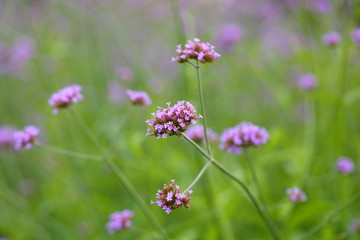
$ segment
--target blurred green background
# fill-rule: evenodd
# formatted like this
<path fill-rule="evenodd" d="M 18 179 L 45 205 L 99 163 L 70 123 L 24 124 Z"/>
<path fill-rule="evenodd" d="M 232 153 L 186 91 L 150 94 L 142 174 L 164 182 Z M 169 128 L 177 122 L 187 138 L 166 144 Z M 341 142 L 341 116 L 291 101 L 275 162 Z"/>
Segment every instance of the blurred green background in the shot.
<path fill-rule="evenodd" d="M 297 239 L 360 191 L 359 180 L 360 83 L 359 48 L 351 39 L 350 32 L 359 22 L 359 1 L 300 1 L 200 0 L 196 1 L 174 0 L 2 0 L 0 4 L 0 75 L 0 124 L 20 129 L 27 125 L 36 125 L 42 130 L 38 141 L 60 148 L 93 155 L 99 154 L 69 112 L 65 109 L 55 116 L 47 102 L 51 94 L 66 86 L 76 83 L 83 87 L 84 100 L 72 107 L 82 118 L 132 183 L 171 238 L 179 240 L 202 239 L 269 239 L 267 231 L 256 211 L 240 188 L 212 167 L 193 189 L 191 209 L 179 209 L 167 215 L 158 207 L 150 204 L 157 190 L 174 179 L 183 190 L 189 185 L 205 163 L 205 159 L 185 141 L 176 137 L 161 139 L 145 136 L 147 128 L 145 121 L 156 108 L 180 100 L 191 101 L 200 112 L 195 71 L 190 65 L 171 63 L 177 45 L 195 37 L 213 44 L 223 57 L 201 68 L 208 126 L 218 134 L 242 121 L 248 121 L 266 128 L 271 136 L 267 145 L 250 151 L 266 196 L 269 211 L 283 239 Z M 0 236 L 10 239 L 156 239 L 157 235 L 139 208 L 103 162 L 66 156 L 34 146 L 30 151 L 17 153 L 7 148 L 0 149 Z M 360 239 L 350 226 L 360 215 L 360 204 L 357 202 L 314 235 L 310 239 Z M 237 176 L 253 187 L 245 156 L 227 153 L 215 144 L 211 146 L 217 159 Z M 134 210 L 133 228 L 109 236 L 105 227 L 110 213 L 125 209 Z M 28 42 L 28 55 L 18 69 L 9 69 L 6 51 L 21 41 Z M 148 91 L 153 103 L 149 107 L 132 106 L 124 94 L 125 89 Z M 335 162 L 340 155 L 354 159 L 357 171 L 347 176 L 340 175 L 335 169 Z M 313 91 L 307 91 L 296 87 L 296 77 L 309 72 L 316 76 L 319 85 Z M 285 190 L 293 186 L 304 187 L 309 201 L 295 205 L 286 198 Z M 229 47 L 225 43 L 221 28 L 228 23 L 237 25 L 240 31 Z M 336 47 L 323 45 L 322 35 L 337 30 L 343 39 Z"/>

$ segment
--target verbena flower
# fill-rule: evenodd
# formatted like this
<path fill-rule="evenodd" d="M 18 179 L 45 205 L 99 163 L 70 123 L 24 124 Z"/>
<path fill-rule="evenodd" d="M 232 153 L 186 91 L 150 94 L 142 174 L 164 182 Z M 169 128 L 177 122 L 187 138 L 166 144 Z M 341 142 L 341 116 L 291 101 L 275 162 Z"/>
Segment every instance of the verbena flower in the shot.
<path fill-rule="evenodd" d="M 142 91 L 134 91 L 129 89 L 125 91 L 127 92 L 126 93 L 131 102 L 135 105 L 146 106 L 151 104 L 151 100 L 146 92 Z"/>
<path fill-rule="evenodd" d="M 164 138 L 174 135 L 181 136 L 181 133 L 185 131 L 189 125 L 196 123 L 196 120 L 203 117 L 201 115 L 197 116 L 196 111 L 193 105 L 186 101 L 179 101 L 172 107 L 169 102 L 167 108 L 158 107 L 158 111 L 151 115 L 155 118 L 146 121 L 150 127 L 148 131 L 147 135 L 154 136 L 158 138 Z"/>
<path fill-rule="evenodd" d="M 345 175 L 352 173 L 354 170 L 354 164 L 350 158 L 344 157 L 340 157 L 336 163 L 336 166 L 337 170 Z"/>
<path fill-rule="evenodd" d="M 13 148 L 15 141 L 14 133 L 16 132 L 15 128 L 12 128 L 14 127 L 3 125 L 5 126 L 0 126 L 0 149 L 3 148 Z"/>
<path fill-rule="evenodd" d="M 109 217 L 109 221 L 106 226 L 107 229 L 110 235 L 118 231 L 126 230 L 132 226 L 131 218 L 133 217 L 133 212 L 129 210 L 125 209 L 125 210 L 112 213 Z"/>
<path fill-rule="evenodd" d="M 194 141 L 198 143 L 204 143 L 206 142 L 204 134 L 204 129 L 203 125 L 193 125 L 195 126 L 190 126 L 185 132 L 188 137 Z M 210 129 L 208 127 L 207 132 L 207 133 L 209 140 L 209 141 L 214 143 L 216 142 L 218 138 L 217 134 Z"/>
<path fill-rule="evenodd" d="M 354 29 L 351 33 L 351 36 L 354 42 L 359 46 L 360 46 L 360 28 L 358 28 Z"/>
<path fill-rule="evenodd" d="M 241 123 L 231 128 L 225 129 L 220 139 L 221 143 L 219 147 L 228 151 L 228 152 L 232 152 L 240 154 L 244 148 L 255 146 L 258 146 L 267 142 L 269 138 L 269 134 L 266 129 L 255 125 L 249 122 L 241 122 Z"/>
<path fill-rule="evenodd" d="M 164 184 L 164 186 L 162 190 L 158 190 L 156 197 L 158 200 L 154 202 L 152 201 L 151 200 L 151 204 L 155 204 L 162 208 L 168 214 L 173 210 L 183 206 L 187 208 L 191 207 L 189 202 L 191 198 L 190 196 L 192 192 L 191 190 L 188 191 L 189 195 L 181 194 L 180 191 L 180 187 L 174 184 L 175 180 L 171 180 L 172 183 L 168 185 Z"/>
<path fill-rule="evenodd" d="M 330 46 L 334 46 L 340 43 L 341 39 L 341 37 L 339 33 L 334 31 L 332 32 L 330 32 L 324 35 L 322 39 L 324 44 Z"/>
<path fill-rule="evenodd" d="M 301 75 L 297 80 L 297 86 L 301 89 L 307 90 L 311 90 L 315 88 L 317 85 L 317 81 L 316 77 L 312 74 L 310 73 L 306 73 L 308 74 Z"/>
<path fill-rule="evenodd" d="M 26 150 L 31 149 L 32 146 L 36 139 L 36 138 L 40 131 L 37 127 L 33 126 L 26 126 L 23 131 L 18 131 L 14 133 L 15 142 L 14 147 L 14 149 L 18 151 L 22 150 Z"/>
<path fill-rule="evenodd" d="M 199 61 L 204 64 L 205 63 L 210 63 L 212 62 L 221 56 L 221 55 L 216 52 L 214 46 L 207 42 L 206 43 L 202 42 L 201 43 L 199 38 L 194 38 L 194 41 L 190 40 L 185 44 L 183 49 L 181 44 L 177 46 L 177 50 L 178 56 L 173 58 L 172 59 L 173 62 L 177 62 L 181 63 L 186 62 L 190 59 L 194 59 Z"/>
<path fill-rule="evenodd" d="M 294 202 L 305 202 L 307 199 L 307 197 L 304 192 L 299 189 L 298 187 L 294 187 L 292 188 L 288 188 L 286 191 L 286 193 L 291 201 Z"/>
<path fill-rule="evenodd" d="M 120 67 L 116 69 L 116 74 L 119 79 L 125 81 L 129 81 L 133 79 L 134 75 L 134 74 L 131 68 L 127 67 Z"/>
<path fill-rule="evenodd" d="M 74 85 L 68 86 L 62 89 L 55 93 L 53 93 L 48 101 L 49 105 L 53 106 L 54 107 L 53 114 L 57 114 L 58 113 L 60 109 L 66 108 L 75 103 L 83 99 L 83 97 L 81 93 L 82 87 L 78 85 Z"/>
<path fill-rule="evenodd" d="M 236 43 L 240 42 L 243 37 L 243 31 L 241 27 L 237 25 L 232 23 L 228 23 L 228 24 L 223 25 L 218 29 L 217 38 L 217 42 L 219 45 L 220 49 L 224 50 L 225 51 L 230 51 Z"/>

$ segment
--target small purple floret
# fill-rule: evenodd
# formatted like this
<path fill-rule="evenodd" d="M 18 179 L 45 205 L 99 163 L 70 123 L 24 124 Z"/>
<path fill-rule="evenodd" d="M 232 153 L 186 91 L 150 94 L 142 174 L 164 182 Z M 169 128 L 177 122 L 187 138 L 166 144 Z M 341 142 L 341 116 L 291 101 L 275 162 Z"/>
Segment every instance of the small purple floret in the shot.
<path fill-rule="evenodd" d="M 194 141 L 198 143 L 205 143 L 204 129 L 203 125 L 193 125 L 195 126 L 190 126 L 185 132 L 188 137 Z M 209 141 L 214 143 L 216 142 L 218 138 L 217 134 L 212 131 L 212 130 L 208 128 L 207 130 L 207 134 L 209 139 Z"/>
<path fill-rule="evenodd" d="M 31 149 L 34 142 L 35 142 L 36 138 L 40 131 L 37 127 L 33 126 L 26 126 L 23 131 L 18 131 L 14 133 L 15 142 L 14 147 L 14 148 L 16 151 L 25 150 Z"/>
<path fill-rule="evenodd" d="M 131 219 L 133 216 L 133 212 L 129 210 L 125 209 L 125 210 L 112 213 L 109 217 L 110 220 L 109 221 L 106 226 L 107 229 L 110 235 L 118 231 L 126 230 L 132 226 Z"/>
<path fill-rule="evenodd" d="M 135 91 L 128 89 L 126 92 L 127 95 L 131 102 L 135 105 L 143 106 L 147 106 L 151 104 L 151 101 L 147 93 L 143 91 Z"/>
<path fill-rule="evenodd" d="M 332 32 L 330 32 L 324 35 L 322 39 L 324 44 L 328 46 L 335 46 L 339 44 L 341 40 L 341 37 L 339 33 L 334 31 Z"/>
<path fill-rule="evenodd" d="M 347 175 L 353 172 L 354 170 L 354 164 L 350 158 L 344 157 L 340 157 L 336 163 L 336 166 L 337 170 L 345 175 Z"/>
<path fill-rule="evenodd" d="M 289 188 L 286 190 L 286 194 L 287 194 L 290 200 L 290 201 L 295 202 L 305 202 L 307 199 L 307 197 L 303 191 L 302 191 L 297 187 L 292 187 L 294 188 Z"/>
<path fill-rule="evenodd" d="M 60 109 L 68 107 L 74 103 L 75 103 L 83 99 L 83 97 L 81 93 L 82 87 L 78 85 L 74 85 L 68 86 L 62 89 L 55 93 L 53 93 L 48 101 L 49 105 L 53 106 L 54 107 L 53 114 L 57 114 L 58 113 Z"/>
<path fill-rule="evenodd" d="M 312 74 L 310 73 L 306 73 L 308 74 L 301 75 L 297 80 L 297 86 L 301 89 L 306 90 L 310 90 L 314 89 L 317 85 L 317 81 L 316 77 Z"/>
<path fill-rule="evenodd" d="M 351 36 L 354 42 L 359 46 L 360 46 L 360 28 L 358 28 L 354 29 L 351 33 Z"/>

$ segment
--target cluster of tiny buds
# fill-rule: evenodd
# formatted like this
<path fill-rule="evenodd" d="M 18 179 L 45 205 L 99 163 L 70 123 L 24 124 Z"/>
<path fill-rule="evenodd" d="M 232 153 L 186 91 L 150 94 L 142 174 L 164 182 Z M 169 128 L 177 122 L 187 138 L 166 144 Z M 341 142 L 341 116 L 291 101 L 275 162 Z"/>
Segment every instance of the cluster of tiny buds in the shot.
<path fill-rule="evenodd" d="M 59 110 L 67 107 L 83 99 L 83 97 L 81 93 L 82 87 L 78 85 L 74 85 L 68 86 L 62 89 L 61 89 L 57 92 L 52 94 L 48 101 L 49 105 L 53 106 L 54 107 L 53 114 L 58 114 Z"/>
<path fill-rule="evenodd" d="M 14 140 L 15 138 L 14 148 L 16 151 L 25 150 L 27 150 L 31 148 L 36 139 L 36 138 L 40 131 L 37 127 L 33 126 L 26 126 L 23 131 L 18 131 L 14 133 Z"/>
<path fill-rule="evenodd" d="M 290 200 L 290 201 L 295 202 L 305 202 L 307 199 L 307 197 L 304 192 L 297 187 L 292 187 L 294 188 L 289 188 L 286 190 L 286 194 L 287 194 Z"/>
<path fill-rule="evenodd" d="M 134 91 L 129 89 L 125 91 L 130 101 L 135 105 L 143 106 L 147 106 L 151 104 L 151 100 L 146 92 L 142 91 Z"/>
<path fill-rule="evenodd" d="M 177 45 L 177 50 L 178 56 L 173 58 L 172 59 L 173 62 L 177 62 L 181 63 L 188 62 L 190 58 L 191 59 L 194 59 L 204 64 L 205 63 L 211 63 L 215 60 L 221 56 L 221 55 L 216 52 L 214 46 L 207 42 L 200 42 L 200 39 L 194 37 L 194 41 L 190 40 L 184 45 L 184 49 L 183 49 L 181 44 Z"/>
<path fill-rule="evenodd" d="M 269 138 L 269 134 L 266 129 L 260 127 L 253 124 L 249 122 L 241 122 L 241 123 L 231 128 L 225 129 L 221 137 L 220 142 L 221 140 L 220 148 L 227 150 L 227 151 L 239 154 L 246 148 L 253 146 L 258 146 L 266 143 Z"/>
<path fill-rule="evenodd" d="M 196 120 L 203 117 L 201 115 L 197 116 L 196 111 L 193 105 L 186 101 L 178 101 L 173 107 L 169 102 L 167 108 L 158 107 L 158 111 L 151 115 L 155 118 L 146 121 L 151 128 L 148 129 L 147 135 L 155 136 L 158 138 L 164 138 L 174 135 L 181 136 L 181 133 L 185 131 L 189 125 L 196 123 Z"/>
<path fill-rule="evenodd" d="M 171 184 L 167 185 L 165 183 L 163 189 L 159 190 L 158 191 L 156 195 L 157 201 L 153 202 L 152 200 L 150 204 L 155 204 L 162 208 L 168 215 L 172 210 L 173 210 L 183 206 L 187 208 L 191 207 L 189 202 L 191 198 L 190 196 L 192 192 L 191 190 L 188 191 L 188 195 L 182 194 L 180 192 L 180 187 L 174 184 L 175 180 L 171 180 Z"/>
<path fill-rule="evenodd" d="M 133 216 L 133 212 L 129 210 L 125 209 L 125 210 L 112 213 L 109 217 L 109 221 L 106 226 L 107 229 L 110 235 L 118 231 L 126 230 L 132 226 L 131 219 Z"/>

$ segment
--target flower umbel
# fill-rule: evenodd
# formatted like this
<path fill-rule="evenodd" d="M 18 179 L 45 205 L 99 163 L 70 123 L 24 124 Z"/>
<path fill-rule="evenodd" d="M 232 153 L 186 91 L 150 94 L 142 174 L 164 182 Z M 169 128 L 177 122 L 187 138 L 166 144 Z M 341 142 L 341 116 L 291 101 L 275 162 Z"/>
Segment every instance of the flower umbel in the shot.
<path fill-rule="evenodd" d="M 181 136 L 181 133 L 185 131 L 189 125 L 196 123 L 196 120 L 203 117 L 201 115 L 197 116 L 196 111 L 193 105 L 186 101 L 179 101 L 173 106 L 171 106 L 170 103 L 167 103 L 168 107 L 164 108 L 158 107 L 158 111 L 152 114 L 155 119 L 145 121 L 151 128 L 148 129 L 147 135 L 155 136 L 158 138 L 164 138 L 174 135 Z"/>
<path fill-rule="evenodd" d="M 249 147 L 254 146 L 258 146 L 266 143 L 269 138 L 269 135 L 266 129 L 260 127 L 253 124 L 249 122 L 241 122 L 241 123 L 231 128 L 225 129 L 221 137 L 220 142 L 221 140 L 220 148 L 225 149 L 229 152 L 233 152 L 239 154 L 241 153 L 243 149 Z"/>
<path fill-rule="evenodd" d="M 336 163 L 336 166 L 337 170 L 345 175 L 352 173 L 354 170 L 354 164 L 350 158 L 344 157 L 340 157 Z"/>
<path fill-rule="evenodd" d="M 55 93 L 53 93 L 48 101 L 49 104 L 54 107 L 53 114 L 57 114 L 58 113 L 60 109 L 65 108 L 71 105 L 72 104 L 77 102 L 83 99 L 83 97 L 81 93 L 82 87 L 80 86 L 75 84 L 75 85 L 68 86 L 62 89 Z"/>
<path fill-rule="evenodd" d="M 109 217 L 110 220 L 109 221 L 106 226 L 107 229 L 110 235 L 118 231 L 126 230 L 127 229 L 131 227 L 132 223 L 131 224 L 131 219 L 133 216 L 133 212 L 129 210 L 125 209 L 125 210 L 112 213 Z"/>
<path fill-rule="evenodd" d="M 33 126 L 26 126 L 23 131 L 18 131 L 14 133 L 15 142 L 14 147 L 14 148 L 16 151 L 25 150 L 31 149 L 32 146 L 36 139 L 36 138 L 40 131 L 37 127 Z"/>
<path fill-rule="evenodd" d="M 130 100 L 134 105 L 145 106 L 150 105 L 151 103 L 151 101 L 147 93 L 143 91 L 135 91 L 128 89 L 126 92 L 126 93 Z"/>
<path fill-rule="evenodd" d="M 288 188 L 286 191 L 286 193 L 291 201 L 294 202 L 303 202 L 307 200 L 307 197 L 303 191 L 301 191 L 298 187 L 294 187 L 292 188 Z"/>
<path fill-rule="evenodd" d="M 198 143 L 205 143 L 204 129 L 203 125 L 193 125 L 195 126 L 190 126 L 185 133 L 189 138 Z M 208 128 L 207 131 L 208 136 L 209 140 L 210 141 L 214 143 L 216 142 L 218 138 L 217 134 L 212 131 L 212 130 Z"/>
<path fill-rule="evenodd" d="M 172 210 L 173 210 L 183 206 L 187 208 L 191 207 L 189 202 L 191 198 L 190 196 L 192 192 L 191 190 L 188 191 L 189 195 L 181 194 L 180 191 L 180 187 L 174 184 L 175 180 L 171 180 L 172 183 L 168 185 L 164 184 L 164 186 L 162 190 L 158 190 L 156 197 L 158 199 L 155 203 L 151 201 L 151 204 L 155 204 L 163 208 L 168 215 Z"/>
<path fill-rule="evenodd" d="M 204 64 L 205 63 L 210 63 L 212 62 L 221 56 L 221 55 L 216 52 L 214 46 L 207 42 L 206 43 L 202 42 L 201 43 L 199 38 L 194 38 L 194 41 L 190 40 L 184 45 L 184 49 L 183 49 L 181 44 L 177 45 L 177 50 L 178 56 L 173 58 L 172 59 L 173 62 L 177 62 L 181 63 L 186 62 L 190 59 L 194 59 L 199 61 Z"/>
<path fill-rule="evenodd" d="M 341 39 L 341 37 L 339 33 L 337 32 L 330 32 L 326 34 L 324 34 L 322 39 L 324 44 L 328 46 L 335 46 L 340 43 Z"/>

